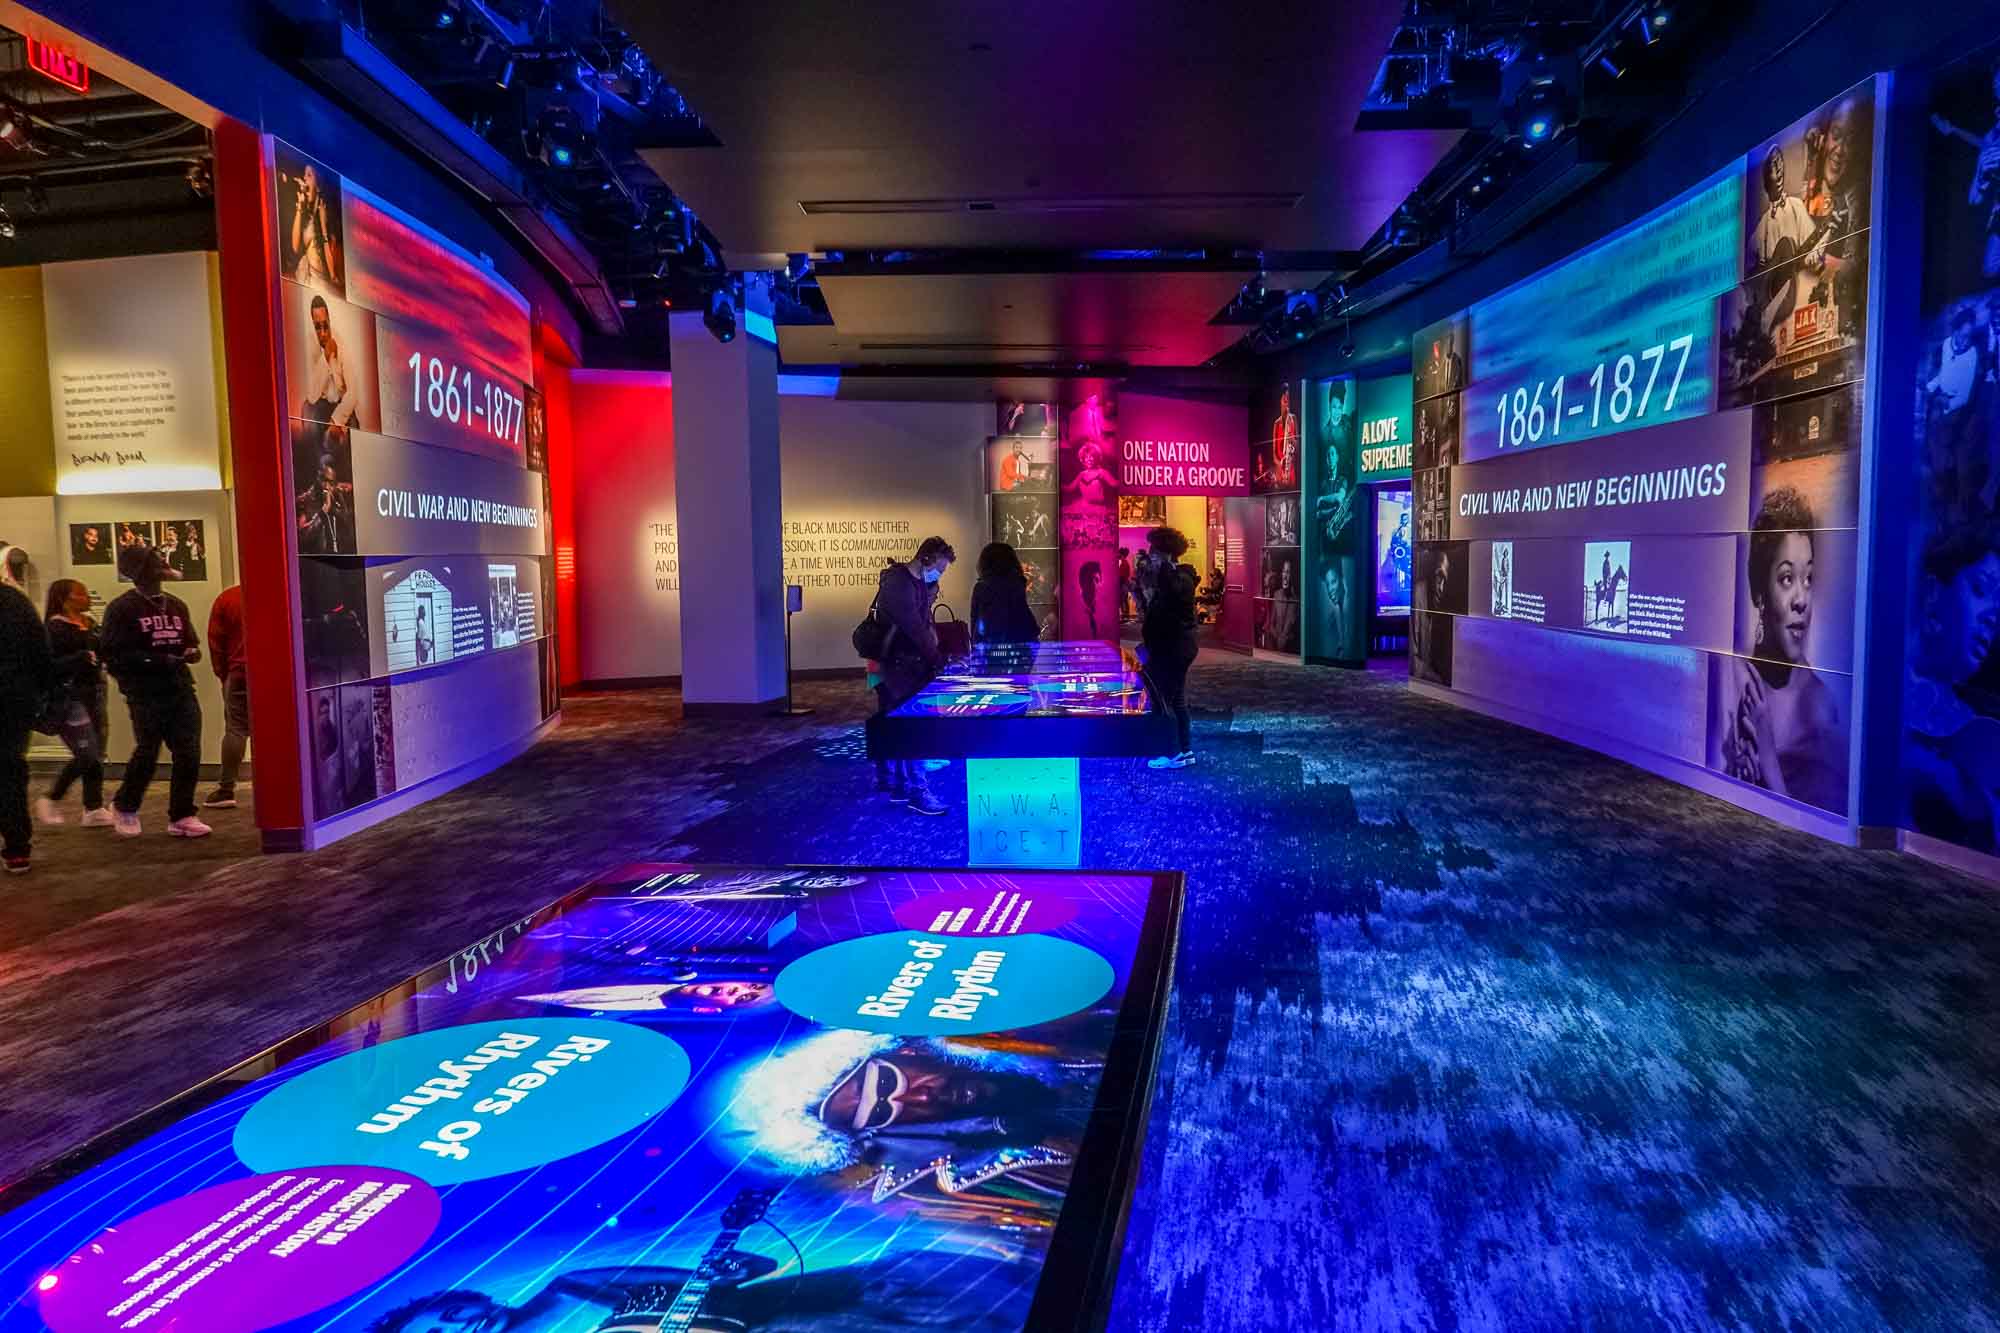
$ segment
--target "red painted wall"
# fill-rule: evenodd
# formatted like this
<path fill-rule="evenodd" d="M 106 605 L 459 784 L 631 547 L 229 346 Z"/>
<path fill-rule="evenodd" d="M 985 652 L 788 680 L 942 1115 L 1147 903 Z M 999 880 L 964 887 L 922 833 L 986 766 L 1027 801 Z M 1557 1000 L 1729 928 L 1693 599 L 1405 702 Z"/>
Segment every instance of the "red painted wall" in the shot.
<path fill-rule="evenodd" d="M 578 599 L 576 548 L 576 484 L 574 423 L 570 375 L 578 363 L 577 355 L 548 324 L 540 324 L 535 348 L 537 385 L 544 394 L 547 413 L 548 472 L 550 489 L 552 556 L 555 563 L 556 619 L 558 663 L 561 684 L 567 688 L 579 682 Z"/>
<path fill-rule="evenodd" d="M 574 504 L 572 535 L 575 547 L 576 670 L 584 681 L 644 681 L 678 677 L 682 672 L 677 512 L 674 483 L 675 442 L 671 380 L 666 373 L 576 370 L 568 378 Z"/>
<path fill-rule="evenodd" d="M 306 820 L 304 802 L 303 674 L 291 527 L 290 457 L 277 371 L 280 355 L 272 172 L 258 133 L 238 120 L 224 119 L 215 130 L 215 184 L 219 239 L 221 300 L 241 583 L 244 597 L 254 763 L 255 814 L 268 850 L 296 849 Z"/>

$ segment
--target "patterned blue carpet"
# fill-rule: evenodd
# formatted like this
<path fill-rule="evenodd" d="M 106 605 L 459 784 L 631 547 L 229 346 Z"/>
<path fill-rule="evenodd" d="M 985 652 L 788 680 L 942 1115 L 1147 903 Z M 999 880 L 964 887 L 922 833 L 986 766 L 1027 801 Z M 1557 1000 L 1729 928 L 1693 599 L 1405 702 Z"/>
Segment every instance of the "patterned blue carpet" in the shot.
<path fill-rule="evenodd" d="M 1119 761 L 1084 764 L 1088 865 L 1185 869 L 1189 884 L 1175 1002 L 1112 1323 L 1114 1333 L 1166 1330 L 1915 1329 L 2000 1331 L 2000 892 L 1908 858 L 1836 848 L 1566 744 L 1416 697 L 1386 677 L 1223 659 L 1194 669 L 1200 767 L 1170 774 Z M 623 859 L 953 864 L 966 853 L 963 815 L 928 820 L 876 802 L 860 751 L 858 683 L 802 686 L 817 716 L 794 723 L 685 722 L 670 690 L 567 700 L 563 728 L 503 770 L 311 857 L 187 860 L 140 875 L 116 848 L 9 885 L 0 919 L 0 1174 L 20 1170 L 385 987 Z M 937 786 L 960 803 L 964 777 L 954 769 Z"/>
<path fill-rule="evenodd" d="M 1414 697 L 1383 678 L 1314 671 L 1304 698 L 1297 669 L 1233 662 L 1196 669 L 1200 767 L 1174 775 L 1112 760 L 1084 764 L 1086 865 L 1184 868 L 1190 883 L 1173 1019 L 1112 1326 L 1115 1330 L 2000 1329 L 2000 893 L 1904 857 L 1838 849 L 1568 745 Z M 745 764 L 726 776 L 725 811 L 687 830 L 679 850 L 704 861 L 766 858 L 775 839 L 798 861 L 950 862 L 964 857 L 963 818 L 925 819 L 844 799 L 860 783 L 857 739 L 843 735 Z M 938 790 L 962 802 L 962 773 L 939 773 Z"/>

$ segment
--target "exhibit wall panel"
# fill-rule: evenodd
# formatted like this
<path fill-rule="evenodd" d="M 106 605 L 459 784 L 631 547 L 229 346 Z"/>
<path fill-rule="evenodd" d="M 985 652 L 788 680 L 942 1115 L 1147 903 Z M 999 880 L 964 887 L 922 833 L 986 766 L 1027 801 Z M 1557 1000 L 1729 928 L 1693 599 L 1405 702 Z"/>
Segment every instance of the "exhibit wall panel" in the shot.
<path fill-rule="evenodd" d="M 661 680 L 681 675 L 681 612 L 671 375 L 663 373 L 576 370 L 567 376 L 575 479 L 575 572 L 579 679 L 584 682 Z"/>
<path fill-rule="evenodd" d="M 526 645 L 484 656 L 457 672 L 434 672 L 396 683 L 392 698 L 395 785 L 399 788 L 413 786 L 511 745 L 541 722 L 537 701 L 535 648 Z"/>
<path fill-rule="evenodd" d="M 545 404 L 532 389 L 534 312 L 488 260 L 354 179 L 282 142 L 272 143 L 268 208 L 285 420 L 281 494 L 294 561 L 309 777 L 305 845 L 344 835 L 409 806 L 413 785 L 478 770 L 492 755 L 518 750 L 557 706 L 546 638 L 552 625 Z"/>
<path fill-rule="evenodd" d="M 1727 780 L 1704 785 L 1821 831 L 1852 824 L 1857 676 L 1865 476 L 1864 389 L 1878 80 L 1832 98 L 1652 214 L 1412 337 L 1414 534 L 1411 676 L 1632 757 L 1694 763 Z"/>
<path fill-rule="evenodd" d="M 804 611 L 792 617 L 794 670 L 859 669 L 851 641 L 852 628 L 867 613 L 886 562 L 911 559 L 922 539 L 937 534 L 953 544 L 958 558 L 941 579 L 938 598 L 960 619 L 968 619 L 977 558 L 987 530 L 985 441 L 993 410 L 990 404 L 851 401 L 825 397 L 781 395 L 779 400 L 784 504 L 785 582 L 803 586 Z"/>
<path fill-rule="evenodd" d="M 803 586 L 804 611 L 792 617 L 794 670 L 860 670 L 850 633 L 872 602 L 879 572 L 889 560 L 908 560 L 924 536 L 943 535 L 960 555 L 943 580 L 939 596 L 960 618 L 968 616 L 976 558 L 987 532 L 983 446 L 991 405 L 853 401 L 781 390 L 778 399 L 784 524 L 783 581 Z M 680 677 L 683 636 L 671 376 L 662 373 L 578 370 L 568 376 L 575 468 L 578 673 L 582 683 L 661 681 Z"/>
<path fill-rule="evenodd" d="M 208 253 L 192 252 L 44 265 L 42 287 L 48 369 L 45 388 L 50 406 L 57 492 L 70 495 L 221 489 L 221 432 L 215 351 L 213 273 Z"/>
<path fill-rule="evenodd" d="M 1992 878 L 2000 878 L 2000 589 L 2000 269 L 2000 171 L 1995 162 L 1994 62 L 2000 50 L 1991 44 L 1962 55 L 1936 74 L 1924 105 L 1911 108 L 1924 136 L 1913 168 L 1898 173 L 1893 204 L 1900 209 L 1921 202 L 1922 262 L 1915 269 L 1915 328 L 1899 327 L 1900 343 L 1888 347 L 1882 399 L 1903 409 L 1882 412 L 1882 464 L 1910 460 L 1883 497 L 1891 507 L 1879 515 L 1882 527 L 1907 534 L 1899 548 L 1876 548 L 1876 559 L 1888 574 L 1886 597 L 1902 593 L 1904 624 L 1878 627 L 1902 635 L 1898 780 L 1884 803 L 1922 851 Z"/>

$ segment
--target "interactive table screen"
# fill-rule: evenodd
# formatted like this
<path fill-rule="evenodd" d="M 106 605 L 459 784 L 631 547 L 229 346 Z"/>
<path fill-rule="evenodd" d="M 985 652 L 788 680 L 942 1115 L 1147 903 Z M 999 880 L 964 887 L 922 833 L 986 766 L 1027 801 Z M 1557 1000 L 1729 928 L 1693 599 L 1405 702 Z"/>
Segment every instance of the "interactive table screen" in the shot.
<path fill-rule="evenodd" d="M 969 657 L 953 664 L 904 704 L 868 725 L 871 754 L 889 758 L 1147 756 L 1171 749 L 1171 720 L 1154 707 L 1140 662 L 1129 650 L 1099 641 L 977 645 Z"/>
<path fill-rule="evenodd" d="M 233 1333 L 265 1329 L 621 1333 L 668 1330 L 1069 1329 L 1101 1322 L 1149 1094 L 1181 895 L 1179 875 L 631 865 L 607 876 L 381 996 L 218 1078 L 0 1195 L 0 1329 L 88 1333 L 124 1329 Z"/>

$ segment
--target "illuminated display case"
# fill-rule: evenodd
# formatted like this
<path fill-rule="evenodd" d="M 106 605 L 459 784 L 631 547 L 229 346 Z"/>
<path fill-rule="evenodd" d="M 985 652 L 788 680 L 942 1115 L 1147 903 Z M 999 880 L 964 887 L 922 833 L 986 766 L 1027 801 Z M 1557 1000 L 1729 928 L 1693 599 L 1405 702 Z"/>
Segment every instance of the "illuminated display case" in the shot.
<path fill-rule="evenodd" d="M 867 731 L 870 754 L 878 758 L 1012 758 L 1143 757 L 1171 751 L 1172 719 L 1154 707 L 1141 665 L 1131 649 L 1095 641 L 976 645 L 968 659 L 954 664 L 893 712 L 870 720 Z"/>
<path fill-rule="evenodd" d="M 160 1326 L 201 1330 L 524 1327 L 552 1312 L 577 1329 L 756 1328 L 783 1313 L 785 1328 L 876 1326 L 882 1312 L 941 1328 L 975 1305 L 985 1328 L 1101 1327 L 1150 1100 L 1182 895 L 1178 873 L 998 871 L 644 864 L 625 866 L 86 1146 L 7 1192 L 0 1284 L 21 1297 L 0 1310 L 0 1331 Z"/>

